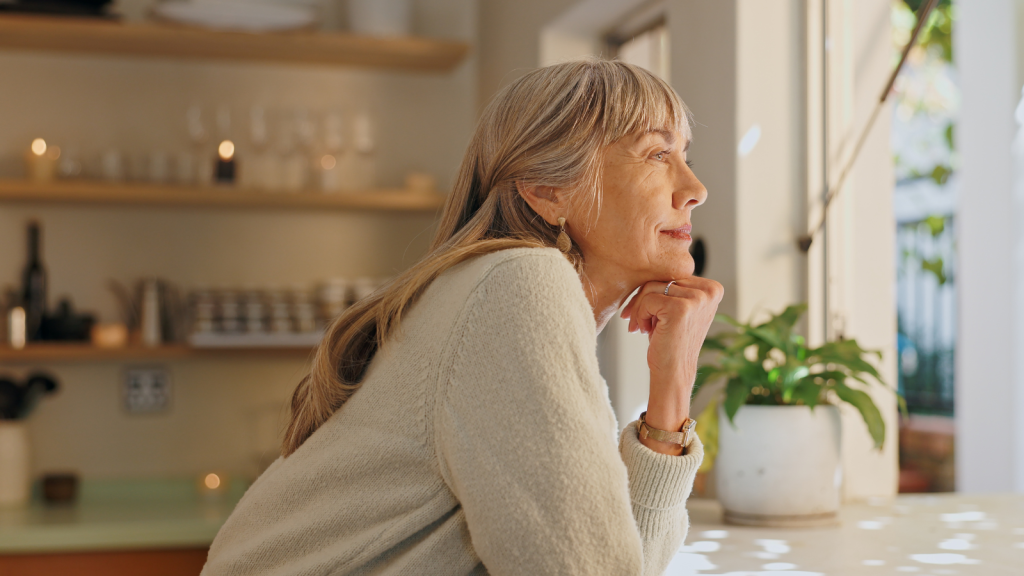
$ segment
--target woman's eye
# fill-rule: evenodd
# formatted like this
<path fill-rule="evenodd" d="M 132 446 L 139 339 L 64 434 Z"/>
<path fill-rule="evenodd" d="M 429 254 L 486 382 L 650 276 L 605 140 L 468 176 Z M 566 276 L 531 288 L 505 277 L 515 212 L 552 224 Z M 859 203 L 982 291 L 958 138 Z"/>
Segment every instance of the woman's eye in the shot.
<path fill-rule="evenodd" d="M 654 158 L 660 161 L 666 160 L 665 159 L 665 158 L 669 153 L 669 151 L 662 151 L 653 155 Z"/>

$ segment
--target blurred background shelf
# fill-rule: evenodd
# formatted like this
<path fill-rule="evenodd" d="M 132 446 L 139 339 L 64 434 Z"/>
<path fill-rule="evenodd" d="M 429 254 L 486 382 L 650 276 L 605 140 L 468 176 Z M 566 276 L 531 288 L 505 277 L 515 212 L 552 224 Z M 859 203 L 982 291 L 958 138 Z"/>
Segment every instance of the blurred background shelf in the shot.
<path fill-rule="evenodd" d="M 461 42 L 414 37 L 380 38 L 310 31 L 278 33 L 254 33 L 217 31 L 155 23 L 124 23 L 90 19 L 0 15 L 0 47 L 71 53 L 85 53 L 132 56 L 222 60 L 351 66 L 433 72 L 449 71 L 462 61 L 469 49 L 468 45 Z"/>
<path fill-rule="evenodd" d="M 99 348 L 87 343 L 33 343 L 18 351 L 7 346 L 0 346 L 0 364 L 25 364 L 71 362 L 140 361 L 238 357 L 243 358 L 287 358 L 298 359 L 310 357 L 313 347 L 290 347 L 196 348 L 184 345 L 167 345 L 156 347 L 129 346 L 122 348 Z"/>
<path fill-rule="evenodd" d="M 306 191 L 293 193 L 238 189 L 234 188 L 160 185 L 141 183 L 110 183 L 98 181 L 58 181 L 42 184 L 16 179 L 0 179 L 0 201 L 120 205 L 185 206 L 205 208 L 297 209 L 360 210 L 415 212 L 436 212 L 443 204 L 445 198 L 438 194 L 411 192 L 399 189 L 329 194 L 315 191 Z"/>

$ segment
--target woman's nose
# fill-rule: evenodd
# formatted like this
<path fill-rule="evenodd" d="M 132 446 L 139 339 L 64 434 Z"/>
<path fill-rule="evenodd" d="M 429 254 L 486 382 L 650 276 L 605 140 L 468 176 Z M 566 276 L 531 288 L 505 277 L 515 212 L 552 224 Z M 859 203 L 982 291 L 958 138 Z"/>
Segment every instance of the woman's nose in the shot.
<path fill-rule="evenodd" d="M 707 190 L 697 177 L 687 168 L 676 191 L 673 195 L 673 202 L 674 208 L 679 209 L 688 208 L 692 209 L 704 203 L 707 198 Z"/>

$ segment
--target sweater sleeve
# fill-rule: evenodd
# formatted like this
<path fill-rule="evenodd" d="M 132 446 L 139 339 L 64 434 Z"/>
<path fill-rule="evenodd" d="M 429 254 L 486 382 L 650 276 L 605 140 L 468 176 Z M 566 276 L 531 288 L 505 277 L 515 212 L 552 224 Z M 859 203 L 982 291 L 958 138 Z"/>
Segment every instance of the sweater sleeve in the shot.
<path fill-rule="evenodd" d="M 491 575 L 532 574 L 661 575 L 685 536 L 687 525 L 685 503 L 703 453 L 696 439 L 686 456 L 668 456 L 648 450 L 627 427 L 616 448 L 616 426 L 606 387 L 597 370 L 595 320 L 573 268 L 558 253 L 530 252 L 495 265 L 482 277 L 470 297 L 452 339 L 450 363 L 440 372 L 435 414 L 434 436 L 442 475 L 464 510 L 473 547 Z"/>
<path fill-rule="evenodd" d="M 694 479 L 703 459 L 703 447 L 697 435 L 692 435 L 683 456 L 674 456 L 658 453 L 643 445 L 638 438 L 635 420 L 624 428 L 621 434 L 619 449 L 629 474 L 629 488 L 633 514 L 643 543 L 645 563 L 645 574 L 661 574 L 671 561 L 687 534 L 689 523 L 685 502 L 692 490 Z"/>

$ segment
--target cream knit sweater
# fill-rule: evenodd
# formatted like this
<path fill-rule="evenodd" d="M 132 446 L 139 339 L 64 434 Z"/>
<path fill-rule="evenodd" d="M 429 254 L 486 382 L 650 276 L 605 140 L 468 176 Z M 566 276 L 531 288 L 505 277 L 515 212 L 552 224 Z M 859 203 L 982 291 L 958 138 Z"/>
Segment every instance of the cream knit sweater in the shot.
<path fill-rule="evenodd" d="M 249 489 L 212 544 L 202 576 L 387 574 L 430 575 L 661 575 L 686 535 L 688 520 L 685 504 L 704 451 L 695 437 L 684 456 L 661 455 L 640 444 L 633 424 L 625 427 L 616 443 L 617 428 L 606 385 L 598 372 L 595 319 L 576 271 L 556 249 L 513 249 L 479 257 L 448 270 L 431 284 L 403 321 L 401 333 L 375 356 L 360 390 L 291 456 L 277 460 Z"/>

